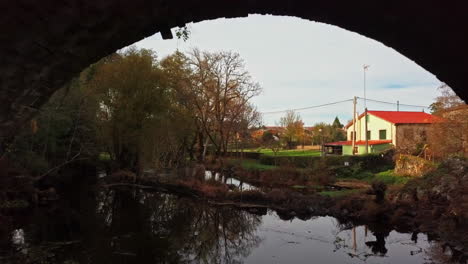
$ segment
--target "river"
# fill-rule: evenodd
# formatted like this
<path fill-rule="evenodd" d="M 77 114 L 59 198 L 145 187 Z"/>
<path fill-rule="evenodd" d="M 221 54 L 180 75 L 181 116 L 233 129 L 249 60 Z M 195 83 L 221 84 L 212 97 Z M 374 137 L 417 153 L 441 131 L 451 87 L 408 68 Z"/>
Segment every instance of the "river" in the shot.
<path fill-rule="evenodd" d="M 3 263 L 62 263 L 67 264 L 92 263 L 266 263 L 445 263 L 447 254 L 442 251 L 442 247 L 437 241 L 430 241 L 425 234 L 407 234 L 393 231 L 378 225 L 358 226 L 342 223 L 331 217 L 316 217 L 306 220 L 297 219 L 283 220 L 273 211 L 260 215 L 228 207 L 214 206 L 202 201 L 182 198 L 167 194 L 137 190 L 99 189 L 82 194 L 78 201 L 65 202 L 51 207 L 38 208 L 29 219 L 18 223 L 11 235 L 10 248 L 2 246 Z"/>

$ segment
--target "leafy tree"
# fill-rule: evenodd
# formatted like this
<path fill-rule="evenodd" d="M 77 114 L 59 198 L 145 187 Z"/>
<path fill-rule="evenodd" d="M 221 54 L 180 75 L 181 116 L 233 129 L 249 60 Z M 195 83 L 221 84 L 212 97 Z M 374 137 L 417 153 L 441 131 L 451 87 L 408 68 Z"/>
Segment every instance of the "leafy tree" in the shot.
<path fill-rule="evenodd" d="M 263 133 L 262 138 L 262 145 L 266 146 L 272 150 L 274 154 L 275 156 L 280 149 L 281 149 L 281 145 L 280 138 L 277 134 L 275 134 L 268 130 L 267 130 Z"/>
<path fill-rule="evenodd" d="M 198 152 L 198 159 L 201 160 L 203 150 L 204 134 L 199 118 L 197 116 L 196 109 L 193 103 L 191 88 L 191 77 L 193 73 L 188 64 L 188 57 L 184 54 L 178 51 L 162 59 L 160 65 L 164 73 L 165 78 L 167 79 L 166 84 L 170 90 L 172 97 L 171 106 L 178 112 L 179 118 L 183 124 L 176 132 L 182 137 L 183 145 L 189 156 L 190 160 L 195 160 Z"/>
<path fill-rule="evenodd" d="M 339 123 L 339 119 L 337 123 L 337 118 L 335 118 L 335 122 L 331 125 L 321 122 L 323 123 L 318 123 L 314 125 L 313 138 L 312 140 L 314 144 L 319 144 L 338 141 L 342 141 L 346 140 L 346 135 L 344 131 L 340 126 Z"/>
<path fill-rule="evenodd" d="M 169 117 L 168 109 L 170 105 L 169 95 L 162 70 L 157 66 L 155 54 L 149 50 L 130 48 L 121 53 L 112 55 L 101 62 L 96 68 L 95 75 L 87 86 L 97 98 L 100 106 L 98 111 L 100 139 L 105 145 L 112 158 L 120 168 L 130 169 L 140 173 L 145 163 L 145 157 L 149 157 L 154 150 L 153 148 L 158 140 L 153 134 L 162 124 L 166 124 Z"/>
<path fill-rule="evenodd" d="M 333 122 L 332 126 L 335 128 L 340 129 L 344 127 L 339 120 L 340 119 L 336 116 Z"/>
<path fill-rule="evenodd" d="M 178 39 L 182 39 L 185 42 L 189 39 L 191 32 L 187 25 L 185 25 L 182 27 L 177 29 L 176 32 L 176 36 Z"/>
<path fill-rule="evenodd" d="M 289 149 L 295 148 L 299 142 L 300 142 L 304 135 L 304 124 L 301 119 L 300 115 L 291 110 L 287 111 L 285 116 L 280 118 L 280 125 L 284 128 L 284 132 L 282 135 L 283 140 L 285 141 L 286 145 Z"/>
<path fill-rule="evenodd" d="M 20 131 L 14 142 L 10 147 L 8 154 L 11 160 L 15 160 L 19 166 L 28 169 L 34 176 L 44 176 L 54 172 L 66 165 L 79 160 L 88 159 L 92 160 L 97 155 L 98 151 L 95 133 L 96 129 L 96 121 L 95 112 L 98 106 L 89 96 L 82 85 L 92 73 L 88 71 L 79 78 L 75 78 L 65 87 L 57 91 L 50 99 L 40 110 L 37 116 L 31 121 L 29 126 Z"/>

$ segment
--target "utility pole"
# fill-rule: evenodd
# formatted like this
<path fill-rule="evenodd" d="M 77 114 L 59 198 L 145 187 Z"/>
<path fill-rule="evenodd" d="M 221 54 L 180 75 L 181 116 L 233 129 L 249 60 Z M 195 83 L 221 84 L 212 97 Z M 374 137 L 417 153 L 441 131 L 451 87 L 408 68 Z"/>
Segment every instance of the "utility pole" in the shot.
<path fill-rule="evenodd" d="M 397 111 L 399 111 L 399 100 L 397 100 Z"/>
<path fill-rule="evenodd" d="M 355 155 L 356 131 L 356 108 L 357 100 L 356 96 L 354 96 L 353 101 L 353 124 L 352 141 L 352 154 Z"/>
<path fill-rule="evenodd" d="M 365 109 L 367 107 L 366 102 L 366 72 L 370 66 L 371 65 L 368 65 L 364 64 L 363 67 L 363 78 L 364 94 L 364 105 Z"/>
<path fill-rule="evenodd" d="M 367 117 L 368 113 L 368 111 L 366 107 L 365 110 L 365 136 L 366 146 L 365 153 L 368 154 L 369 140 L 368 135 L 367 131 L 368 133 L 368 119 L 367 121 L 368 115 Z"/>

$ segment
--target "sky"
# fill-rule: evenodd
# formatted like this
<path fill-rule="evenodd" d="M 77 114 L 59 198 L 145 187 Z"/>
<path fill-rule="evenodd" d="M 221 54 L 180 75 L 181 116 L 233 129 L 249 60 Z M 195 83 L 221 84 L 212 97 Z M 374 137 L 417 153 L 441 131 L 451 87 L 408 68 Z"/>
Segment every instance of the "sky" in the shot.
<path fill-rule="evenodd" d="M 252 100 L 258 111 L 263 112 L 263 124 L 268 125 L 276 125 L 285 113 L 266 114 L 269 112 L 313 106 L 351 99 L 355 96 L 364 97 L 364 80 L 363 65 L 371 65 L 366 73 L 366 94 L 369 99 L 405 104 L 426 106 L 430 105 L 438 94 L 437 87 L 442 83 L 435 76 L 393 49 L 377 41 L 347 30 L 334 26 L 293 17 L 279 16 L 251 15 L 245 18 L 218 19 L 189 24 L 190 36 L 186 42 L 180 39 L 163 40 L 159 33 L 135 43 L 135 46 L 154 50 L 160 59 L 176 51 L 189 51 L 194 48 L 206 51 L 230 50 L 239 53 L 244 60 L 247 68 L 254 80 L 262 86 L 263 92 Z M 352 101 L 328 106 L 298 111 L 307 127 L 319 122 L 331 123 L 337 115 L 344 124 L 352 118 L 353 107 Z M 367 101 L 368 110 L 397 110 L 395 105 L 377 103 Z M 408 107 L 401 106 L 400 111 L 422 111 L 422 107 Z M 364 101 L 359 99 L 357 107 L 359 114 L 364 111 Z"/>

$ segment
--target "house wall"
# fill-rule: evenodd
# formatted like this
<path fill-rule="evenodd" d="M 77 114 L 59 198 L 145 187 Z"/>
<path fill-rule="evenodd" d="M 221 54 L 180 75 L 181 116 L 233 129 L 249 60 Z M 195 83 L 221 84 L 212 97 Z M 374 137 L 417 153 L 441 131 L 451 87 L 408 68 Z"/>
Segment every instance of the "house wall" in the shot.
<path fill-rule="evenodd" d="M 386 130 L 386 140 L 391 140 L 395 143 L 395 125 L 387 121 L 373 115 L 369 114 L 367 123 L 368 129 L 371 133 L 369 140 L 379 140 L 379 130 Z M 363 117 L 356 122 L 356 136 L 357 134 L 356 140 L 365 140 L 365 118 Z M 351 135 L 352 130 L 353 132 L 353 126 L 350 126 L 347 130 L 347 139 L 352 141 Z"/>
<path fill-rule="evenodd" d="M 368 151 L 369 149 L 368 153 L 379 153 L 386 150 L 391 148 L 392 146 L 389 142 L 388 144 L 384 144 L 374 145 L 369 146 Z M 350 145 L 344 145 L 343 148 L 343 155 L 352 155 L 352 146 Z M 358 153 L 356 154 L 360 155 L 365 154 L 365 145 L 359 145 L 358 148 Z"/>
<path fill-rule="evenodd" d="M 344 145 L 343 148 L 343 155 L 353 155 L 352 150 L 352 146 L 348 145 Z"/>
<path fill-rule="evenodd" d="M 392 146 L 392 144 L 380 144 L 378 145 L 374 145 L 370 146 L 370 153 L 378 153 L 386 150 L 391 148 Z"/>

